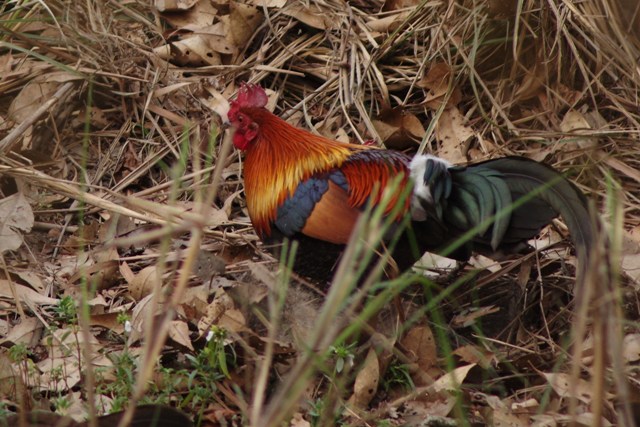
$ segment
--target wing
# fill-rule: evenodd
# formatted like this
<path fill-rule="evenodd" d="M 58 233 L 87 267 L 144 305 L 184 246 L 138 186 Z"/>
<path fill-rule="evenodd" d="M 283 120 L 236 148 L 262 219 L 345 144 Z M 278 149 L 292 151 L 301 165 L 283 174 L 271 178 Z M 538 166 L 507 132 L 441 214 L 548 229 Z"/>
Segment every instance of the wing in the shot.
<path fill-rule="evenodd" d="M 273 224 L 283 235 L 291 237 L 298 233 L 331 243 L 346 244 L 360 214 L 366 203 L 370 200 L 374 203 L 378 203 L 385 187 L 394 177 L 403 174 L 403 184 L 407 185 L 409 181 L 408 172 L 409 158 L 403 154 L 385 150 L 366 150 L 353 153 L 340 167 L 323 174 L 317 174 L 300 183 L 293 194 L 287 198 L 278 208 L 276 218 Z M 409 209 L 407 201 L 401 215 Z M 393 208 L 393 202 L 387 210 Z"/>

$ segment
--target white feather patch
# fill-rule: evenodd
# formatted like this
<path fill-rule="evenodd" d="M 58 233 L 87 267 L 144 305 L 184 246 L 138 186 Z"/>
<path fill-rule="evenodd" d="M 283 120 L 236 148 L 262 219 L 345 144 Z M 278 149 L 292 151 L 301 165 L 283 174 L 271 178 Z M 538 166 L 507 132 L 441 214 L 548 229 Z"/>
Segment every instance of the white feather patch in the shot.
<path fill-rule="evenodd" d="M 410 164 L 410 175 L 414 183 L 414 187 L 411 202 L 411 213 L 413 221 L 423 221 L 427 219 L 427 211 L 424 205 L 432 205 L 434 202 L 430 187 L 424 181 L 424 176 L 426 168 L 426 164 L 429 159 L 443 163 L 448 168 L 452 166 L 449 162 L 441 158 L 428 154 L 424 155 L 416 155 L 412 160 Z"/>

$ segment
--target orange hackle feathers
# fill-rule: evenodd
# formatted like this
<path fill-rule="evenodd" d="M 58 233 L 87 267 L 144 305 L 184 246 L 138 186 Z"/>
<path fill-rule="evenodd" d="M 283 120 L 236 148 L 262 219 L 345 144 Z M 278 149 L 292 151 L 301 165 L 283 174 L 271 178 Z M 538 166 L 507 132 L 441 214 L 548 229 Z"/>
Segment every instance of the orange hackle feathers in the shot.
<path fill-rule="evenodd" d="M 333 168 L 340 167 L 355 150 L 367 149 L 360 146 L 341 143 L 311 133 L 293 126 L 264 109 L 251 109 L 247 110 L 248 115 L 259 125 L 260 131 L 254 145 L 247 150 L 244 169 L 245 192 L 247 197 L 247 204 L 254 227 L 260 236 L 269 236 L 271 232 L 270 225 L 275 219 L 278 207 L 287 197 L 292 195 L 299 183 L 315 174 L 325 172 Z"/>

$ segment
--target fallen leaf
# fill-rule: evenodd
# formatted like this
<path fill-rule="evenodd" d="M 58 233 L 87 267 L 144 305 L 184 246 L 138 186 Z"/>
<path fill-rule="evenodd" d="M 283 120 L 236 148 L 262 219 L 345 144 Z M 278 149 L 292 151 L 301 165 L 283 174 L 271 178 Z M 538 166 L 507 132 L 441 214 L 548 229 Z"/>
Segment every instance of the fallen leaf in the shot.
<path fill-rule="evenodd" d="M 41 338 L 43 327 L 42 323 L 36 318 L 32 318 L 24 318 L 18 323 L 10 328 L 9 332 L 5 335 L 4 339 L 0 340 L 0 345 L 7 343 L 18 344 L 23 344 L 30 348 L 38 343 Z"/>
<path fill-rule="evenodd" d="M 623 344 L 623 356 L 625 360 L 629 363 L 633 362 L 637 362 L 640 358 L 640 334 L 629 334 L 624 337 Z"/>
<path fill-rule="evenodd" d="M 498 362 L 498 361 L 494 354 L 488 351 L 489 350 L 482 349 L 472 345 L 465 345 L 467 346 L 462 346 L 454 350 L 453 354 L 459 356 L 464 362 L 477 364 L 484 369 L 488 369 L 494 364 Z"/>
<path fill-rule="evenodd" d="M 181 345 L 187 348 L 192 351 L 194 351 L 194 349 L 189 336 L 189 331 L 187 323 L 179 320 L 175 320 L 171 322 L 169 329 L 169 336 L 172 340 Z"/>
<path fill-rule="evenodd" d="M 188 10 L 194 6 L 194 4 L 199 2 L 199 0 L 155 0 L 155 6 L 159 12 L 171 12 Z"/>
<path fill-rule="evenodd" d="M 287 2 L 287 0 L 252 0 L 248 3 L 254 4 L 252 5 L 260 7 L 277 8 L 282 8 Z"/>
<path fill-rule="evenodd" d="M 159 276 L 158 271 L 156 266 L 149 266 L 144 268 L 133 278 L 129 284 L 129 294 L 137 301 L 141 300 L 152 293 L 155 289 L 159 289 L 161 285 L 161 279 Z"/>
<path fill-rule="evenodd" d="M 291 2 L 282 11 L 282 13 L 293 18 L 294 18 L 308 26 L 324 31 L 332 27 L 330 20 L 330 16 L 318 6 L 318 3 L 312 3 L 312 6 L 308 7 L 301 3 Z"/>
<path fill-rule="evenodd" d="M 22 245 L 23 241 L 22 237 L 18 231 L 26 232 L 30 232 L 34 222 L 34 216 L 30 205 L 22 192 L 19 192 L 0 200 L 0 217 L 2 220 L 0 224 L 0 254 L 9 251 L 17 250 Z"/>
<path fill-rule="evenodd" d="M 415 146 L 418 140 L 422 139 L 426 132 L 420 120 L 413 114 L 406 111 L 403 108 L 397 107 L 392 109 L 386 109 L 381 112 L 376 119 L 372 121 L 373 125 L 386 147 L 398 150 L 403 150 Z"/>
<path fill-rule="evenodd" d="M 450 372 L 445 374 L 441 377 L 433 384 L 433 388 L 435 392 L 448 391 L 458 391 L 461 385 L 469 372 L 476 364 L 474 363 L 460 367 L 459 367 Z"/>
<path fill-rule="evenodd" d="M 13 299 L 15 296 L 12 290 L 12 286 L 15 291 L 19 300 L 28 306 L 47 305 L 57 305 L 60 301 L 55 298 L 51 298 L 40 294 L 32 289 L 20 284 L 12 283 L 7 280 L 0 279 L 0 296 Z"/>
<path fill-rule="evenodd" d="M 453 73 L 450 65 L 444 62 L 440 62 L 432 65 L 428 72 L 425 75 L 417 84 L 417 86 L 428 90 L 424 101 L 427 106 L 434 110 L 439 110 L 445 102 L 445 108 L 454 107 L 461 102 L 462 94 L 460 90 L 457 86 L 450 89 L 451 84 L 452 86 Z M 450 95 L 447 94 L 451 91 Z"/>
<path fill-rule="evenodd" d="M 429 376 L 428 372 L 437 362 L 437 351 L 434 337 L 430 328 L 426 325 L 416 325 L 408 331 L 406 335 L 402 338 L 400 342 L 406 351 L 405 355 L 412 361 L 415 362 L 419 369 L 416 377 L 414 381 L 417 386 L 427 385 L 433 383 L 433 379 Z"/>
<path fill-rule="evenodd" d="M 228 37 L 230 43 L 238 49 L 243 49 L 254 34 L 257 29 L 264 19 L 262 13 L 254 6 L 244 4 L 233 1 L 230 2 L 229 29 Z"/>
<path fill-rule="evenodd" d="M 593 399 L 593 388 L 590 383 L 582 379 L 578 378 L 574 387 L 572 387 L 571 382 L 572 380 L 570 375 L 562 373 L 544 373 L 542 374 L 559 397 L 566 398 L 574 397 L 586 404 L 591 404 Z M 605 399 L 610 399 L 614 396 L 609 393 L 605 392 Z"/>
<path fill-rule="evenodd" d="M 422 0 L 385 0 L 383 7 L 383 11 L 387 12 L 388 11 L 399 10 L 397 9 L 413 8 L 419 5 Z"/>
<path fill-rule="evenodd" d="M 443 111 L 439 117 L 435 129 L 435 136 L 439 144 L 438 154 L 452 164 L 465 163 L 467 160 L 465 155 L 467 144 L 475 135 L 472 129 L 466 125 L 464 117 L 457 108 L 450 108 Z"/>
<path fill-rule="evenodd" d="M 376 393 L 380 377 L 379 361 L 376 353 L 374 349 L 370 348 L 368 352 L 363 365 L 356 377 L 354 385 L 354 392 L 349 399 L 349 403 L 357 408 L 365 409 Z"/>
<path fill-rule="evenodd" d="M 218 17 L 218 9 L 213 5 L 211 1 L 196 1 L 194 5 L 187 10 L 183 10 L 179 12 L 166 12 L 162 14 L 162 18 L 172 26 L 177 29 L 195 31 L 211 26 Z"/>
<path fill-rule="evenodd" d="M 574 110 L 570 110 L 565 115 L 560 125 L 561 131 L 571 135 L 563 139 L 562 143 L 569 144 L 582 149 L 597 148 L 598 144 L 598 139 L 592 135 L 593 129 L 586 117 L 581 112 Z"/>
<path fill-rule="evenodd" d="M 490 306 L 480 307 L 471 309 L 465 313 L 458 314 L 453 317 L 452 322 L 453 327 L 458 328 L 463 327 L 467 327 L 476 323 L 477 319 L 490 314 L 500 311 L 500 307 Z"/>

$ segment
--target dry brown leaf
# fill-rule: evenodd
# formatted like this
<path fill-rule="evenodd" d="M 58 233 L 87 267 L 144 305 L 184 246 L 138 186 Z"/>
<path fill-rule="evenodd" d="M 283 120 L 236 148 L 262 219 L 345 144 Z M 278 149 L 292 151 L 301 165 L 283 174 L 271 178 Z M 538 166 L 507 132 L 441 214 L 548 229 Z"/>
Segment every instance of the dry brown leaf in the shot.
<path fill-rule="evenodd" d="M 399 25 L 406 20 L 406 19 L 410 14 L 409 10 L 396 13 L 380 18 L 372 18 L 368 19 L 366 23 L 370 30 L 380 33 L 387 33 L 393 31 L 398 28 Z"/>
<path fill-rule="evenodd" d="M 242 332 L 246 330 L 246 321 L 244 316 L 240 310 L 234 309 L 226 310 L 216 325 L 226 330 L 231 332 L 238 333 Z"/>
<path fill-rule="evenodd" d="M 380 136 L 386 147 L 398 150 L 406 149 L 416 145 L 416 141 L 422 139 L 426 132 L 420 121 L 415 115 L 410 113 L 399 107 L 383 110 L 376 119 L 372 121 L 374 127 Z"/>
<path fill-rule="evenodd" d="M 497 363 L 498 361 L 494 354 L 487 350 L 481 349 L 475 346 L 471 345 L 465 345 L 467 346 L 462 346 L 456 349 L 452 354 L 459 356 L 464 362 L 471 363 L 475 363 L 482 367 L 483 369 L 487 369 L 491 367 L 493 363 Z"/>
<path fill-rule="evenodd" d="M 118 322 L 118 318 L 121 313 L 114 312 L 114 313 L 95 314 L 91 314 L 89 321 L 89 325 L 94 326 L 98 326 L 103 327 L 117 334 L 121 334 L 124 333 L 124 324 Z"/>
<path fill-rule="evenodd" d="M 282 8 L 282 13 L 295 19 L 313 28 L 321 30 L 326 30 L 332 27 L 331 18 L 327 13 L 318 7 L 318 3 L 313 3 L 311 7 L 306 7 L 304 4 L 296 2 L 292 2 L 283 9 Z"/>
<path fill-rule="evenodd" d="M 473 324 L 480 318 L 486 315 L 498 312 L 500 309 L 499 307 L 491 306 L 482 307 L 471 309 L 467 312 L 456 315 L 452 320 L 453 327 L 467 327 Z"/>
<path fill-rule="evenodd" d="M 189 336 L 189 331 L 187 323 L 179 320 L 175 320 L 171 322 L 169 330 L 169 336 L 172 340 L 181 345 L 187 348 L 192 351 L 194 351 L 194 349 Z"/>
<path fill-rule="evenodd" d="M 187 10 L 191 8 L 201 0 L 155 0 L 155 6 L 159 12 L 177 12 Z"/>
<path fill-rule="evenodd" d="M 233 53 L 233 49 L 227 43 L 225 38 L 220 36 L 202 34 L 198 34 L 154 49 L 154 52 L 161 58 L 182 66 L 195 66 L 218 65 L 222 64 L 219 50 L 222 50 L 229 54 Z"/>
<path fill-rule="evenodd" d="M 192 7 L 186 10 L 175 13 L 163 13 L 162 18 L 175 28 L 183 30 L 198 31 L 212 25 L 218 16 L 218 9 L 213 5 L 211 1 L 197 1 Z"/>
<path fill-rule="evenodd" d="M 286 5 L 287 0 L 250 0 L 250 2 L 249 3 L 255 6 L 261 7 L 276 8 L 281 8 Z"/>
<path fill-rule="evenodd" d="M 414 381 L 417 386 L 427 385 L 433 383 L 433 379 L 428 374 L 431 368 L 437 364 L 437 352 L 435 340 L 431 329 L 426 325 L 416 325 L 408 331 L 406 335 L 402 338 L 400 342 L 406 351 L 405 355 L 412 361 L 415 362 L 419 370 Z"/>
<path fill-rule="evenodd" d="M 225 273 L 226 264 L 224 260 L 211 252 L 201 251 L 198 254 L 193 270 L 194 275 L 201 281 L 205 283 L 210 283 L 213 277 Z"/>
<path fill-rule="evenodd" d="M 230 4 L 231 12 L 229 16 L 229 31 L 228 35 L 230 43 L 238 49 L 243 49 L 251 38 L 263 20 L 263 15 L 257 8 L 253 6 L 231 1 Z"/>
<path fill-rule="evenodd" d="M 30 205 L 22 192 L 19 192 L 0 200 L 0 219 L 2 220 L 0 224 L 0 254 L 9 251 L 18 249 L 22 244 L 23 240 L 19 232 L 20 231 L 29 233 L 34 223 L 34 216 Z"/>
<path fill-rule="evenodd" d="M 290 422 L 290 427 L 311 427 L 311 423 L 304 419 L 303 415 L 299 412 L 296 412 L 293 416 Z"/>
<path fill-rule="evenodd" d="M 565 115 L 560 125 L 560 128 L 563 133 L 574 134 L 564 139 L 562 142 L 582 149 L 597 148 L 598 144 L 597 138 L 593 137 L 587 133 L 593 129 L 586 117 L 581 112 L 574 110 L 570 110 Z"/>
<path fill-rule="evenodd" d="M 438 120 L 435 129 L 435 136 L 440 145 L 438 152 L 439 155 L 453 164 L 464 163 L 467 161 L 465 154 L 468 142 L 474 137 L 474 132 L 465 122 L 465 118 L 457 108 L 451 108 L 443 111 Z"/>
<path fill-rule="evenodd" d="M 460 389 L 460 385 L 462 384 L 468 373 L 477 364 L 473 363 L 471 364 L 459 367 L 450 372 L 445 374 L 441 377 L 433 384 L 433 388 L 435 392 L 448 391 L 456 391 Z"/>
<path fill-rule="evenodd" d="M 542 374 L 559 397 L 564 398 L 574 397 L 586 404 L 591 404 L 593 399 L 593 393 L 594 391 L 591 383 L 579 378 L 576 383 L 574 388 L 572 391 L 571 379 L 570 375 L 562 373 L 544 373 Z M 605 399 L 610 399 L 614 396 L 609 393 L 605 392 Z M 573 396 L 571 392 L 575 392 Z"/>
<path fill-rule="evenodd" d="M 385 0 L 383 7 L 383 11 L 391 11 L 401 9 L 409 8 L 413 8 L 419 5 L 423 0 Z"/>
<path fill-rule="evenodd" d="M 46 74 L 39 76 L 28 83 L 23 87 L 18 95 L 13 98 L 8 110 L 8 118 L 15 123 L 19 123 L 32 116 L 34 112 L 58 90 L 63 83 L 70 81 L 79 80 L 81 77 L 77 75 L 61 71 Z"/>
<path fill-rule="evenodd" d="M 356 377 L 354 385 L 354 392 L 349 399 L 349 404 L 358 408 L 362 409 L 366 408 L 376 392 L 380 378 L 380 369 L 377 355 L 374 349 L 370 348 L 368 352 L 363 365 Z"/>
<path fill-rule="evenodd" d="M 23 344 L 30 348 L 38 343 L 41 338 L 43 327 L 42 323 L 36 318 L 32 318 L 23 318 L 21 322 L 13 325 L 4 338 L 0 340 L 0 345 L 7 343 L 18 344 Z"/>
<path fill-rule="evenodd" d="M 82 377 L 78 360 L 73 357 L 56 357 L 54 358 L 45 359 L 38 363 L 38 368 L 42 373 L 39 388 L 42 391 L 52 391 L 61 392 L 70 390 L 78 384 L 79 384 Z"/>
<path fill-rule="evenodd" d="M 13 272 L 25 282 L 29 284 L 34 290 L 41 294 L 45 292 L 46 287 L 42 279 L 38 273 L 31 271 L 21 270 Z"/>
<path fill-rule="evenodd" d="M 456 402 L 456 398 L 452 395 L 440 394 L 441 395 L 430 396 L 429 400 L 415 400 L 407 402 L 403 405 L 402 412 L 402 418 L 409 426 L 419 426 L 423 424 L 426 418 L 433 417 L 445 417 L 450 414 Z M 441 425 L 449 425 L 444 423 Z"/>
<path fill-rule="evenodd" d="M 198 328 L 199 336 L 205 335 L 211 326 L 218 323 L 222 317 L 227 311 L 235 309 L 233 301 L 223 290 L 219 290 L 216 296 L 211 303 L 207 306 L 206 315 L 201 318 L 198 323 Z"/>
<path fill-rule="evenodd" d="M 145 328 L 145 323 L 148 318 L 148 311 L 152 309 L 155 310 L 151 319 L 153 320 L 155 316 L 163 313 L 163 303 L 161 300 L 154 308 L 152 301 L 155 294 L 150 294 L 145 297 L 135 305 L 132 311 L 131 320 L 131 326 L 132 330 L 128 338 L 129 345 L 131 345 L 140 339 Z"/>
<path fill-rule="evenodd" d="M 629 334 L 624 337 L 623 344 L 623 356 L 627 363 L 637 362 L 640 358 L 640 334 Z"/>
<path fill-rule="evenodd" d="M 453 77 L 451 68 L 448 63 L 440 62 L 433 65 L 421 80 L 416 85 L 428 90 L 425 99 L 425 103 L 430 109 L 437 110 L 442 107 L 442 102 L 446 103 L 445 108 L 450 108 L 460 103 L 462 96 L 460 89 L 457 86 L 452 89 L 451 95 L 447 97 L 447 93 L 452 82 Z"/>
<path fill-rule="evenodd" d="M 159 277 L 157 267 L 152 265 L 144 268 L 137 274 L 129 284 L 129 294 L 137 301 L 139 301 L 151 294 L 154 290 L 159 288 L 161 284 L 161 278 Z"/>
<path fill-rule="evenodd" d="M 14 295 L 12 291 L 12 286 L 13 286 L 17 294 L 19 300 L 27 305 L 32 307 L 40 305 L 57 305 L 60 301 L 55 298 L 51 298 L 41 294 L 23 285 L 11 283 L 7 280 L 0 279 L 0 296 L 7 298 L 13 299 Z"/>

